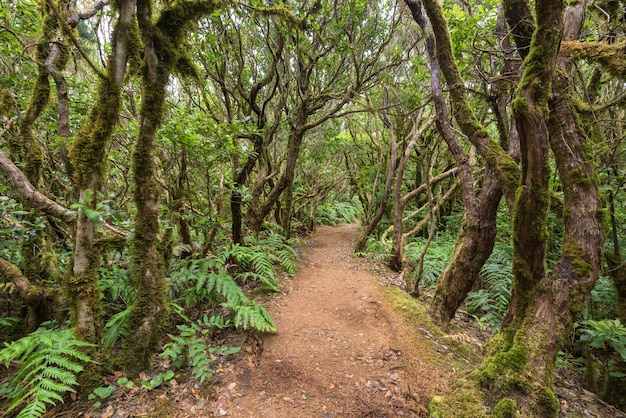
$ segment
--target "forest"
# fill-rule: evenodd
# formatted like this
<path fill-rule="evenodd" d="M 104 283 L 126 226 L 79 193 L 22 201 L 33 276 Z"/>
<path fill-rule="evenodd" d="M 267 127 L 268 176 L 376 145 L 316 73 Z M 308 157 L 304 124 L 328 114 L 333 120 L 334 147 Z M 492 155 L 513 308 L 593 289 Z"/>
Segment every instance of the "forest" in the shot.
<path fill-rule="evenodd" d="M 560 405 L 554 391 L 554 368 L 566 366 L 583 373 L 585 388 L 626 413 L 626 2 L 619 0 L 403 0 L 240 0 L 0 0 L 0 362 L 0 406 L 6 416 L 39 417 L 71 395 L 91 400 L 113 369 L 124 373 L 117 386 L 131 385 L 153 367 L 154 358 L 169 358 L 172 366 L 154 386 L 187 366 L 201 383 L 211 376 L 214 357 L 235 353 L 239 348 L 219 344 L 211 337 L 229 329 L 256 334 L 277 332 L 273 318 L 254 294 L 278 292 L 283 278 L 296 273 L 299 245 L 320 225 L 360 222 L 353 255 L 377 260 L 401 276 L 405 292 L 416 299 L 428 294 L 428 315 L 444 332 L 461 309 L 491 334 L 486 357 L 471 376 L 480 389 L 485 416 L 558 417 Z"/>

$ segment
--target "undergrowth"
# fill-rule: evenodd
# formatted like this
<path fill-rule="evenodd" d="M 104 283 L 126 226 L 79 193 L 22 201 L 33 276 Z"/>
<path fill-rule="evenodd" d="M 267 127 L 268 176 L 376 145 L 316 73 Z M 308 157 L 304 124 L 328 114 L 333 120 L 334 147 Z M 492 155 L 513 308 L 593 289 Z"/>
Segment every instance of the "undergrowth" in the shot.
<path fill-rule="evenodd" d="M 328 225 L 335 226 L 342 223 L 353 223 L 361 214 L 362 210 L 360 205 L 356 199 L 352 201 L 347 201 L 328 202 L 321 205 L 316 208 L 316 223 L 323 225 Z"/>
<path fill-rule="evenodd" d="M 78 384 L 77 376 L 84 368 L 83 364 L 91 362 L 91 358 L 80 350 L 93 345 L 77 339 L 71 328 L 57 329 L 40 328 L 28 335 L 10 343 L 5 343 L 4 347 L 0 352 L 0 360 L 7 368 L 16 363 L 18 369 L 0 387 L 0 399 L 4 400 L 4 416 L 19 410 L 17 417 L 22 418 L 43 416 L 49 407 L 63 401 L 63 395 L 69 392 L 75 392 L 75 388 Z"/>

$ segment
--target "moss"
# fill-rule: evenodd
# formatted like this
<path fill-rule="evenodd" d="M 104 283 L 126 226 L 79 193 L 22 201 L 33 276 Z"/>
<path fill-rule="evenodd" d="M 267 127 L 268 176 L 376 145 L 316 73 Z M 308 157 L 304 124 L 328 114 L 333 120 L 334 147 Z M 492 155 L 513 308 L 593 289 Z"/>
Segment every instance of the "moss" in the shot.
<path fill-rule="evenodd" d="M 604 42 L 599 42 L 589 41 L 585 42 L 575 41 L 562 42 L 560 52 L 564 55 L 568 56 L 572 59 L 578 59 L 585 60 L 590 63 L 595 63 L 600 65 L 607 71 L 613 75 L 622 78 L 626 73 L 626 41 L 611 44 Z"/>
<path fill-rule="evenodd" d="M 298 16 L 292 11 L 284 4 L 282 4 L 275 6 L 257 7 L 253 10 L 258 14 L 262 16 L 268 16 L 275 17 L 283 21 L 290 27 L 295 29 L 300 28 L 304 28 L 306 20 Z"/>
<path fill-rule="evenodd" d="M 9 115 L 13 114 L 17 108 L 17 103 L 12 93 L 9 89 L 3 88 L 0 92 L 0 120 L 4 117 L 9 118 Z"/>
<path fill-rule="evenodd" d="M 512 389 L 519 389 L 524 393 L 528 393 L 530 387 L 527 374 L 528 350 L 524 344 L 517 343 L 507 351 L 501 351 L 485 360 L 485 366 L 479 373 L 479 379 L 487 388 L 496 390 L 496 396 L 503 396 Z"/>
<path fill-rule="evenodd" d="M 96 103 L 90 112 L 88 119 L 83 128 L 77 135 L 69 150 L 72 163 L 75 169 L 77 186 L 83 190 L 95 186 L 94 179 L 100 179 L 104 176 L 105 158 L 105 151 L 118 119 L 118 111 L 121 103 L 120 98 L 121 87 L 115 84 L 112 74 L 108 74 L 106 79 L 102 80 L 99 86 L 96 98 Z"/>
<path fill-rule="evenodd" d="M 584 174 L 580 168 L 572 169 L 569 175 L 572 183 L 586 189 L 587 189 L 594 185 L 592 181 L 585 173 Z"/>
<path fill-rule="evenodd" d="M 102 252 L 113 250 L 122 251 L 125 247 L 127 243 L 127 237 L 115 234 L 109 234 L 99 238 L 94 241 L 94 247 L 98 248 Z"/>
<path fill-rule="evenodd" d="M 515 196 L 520 183 L 521 174 L 518 163 L 500 147 L 494 143 L 486 157 L 486 161 L 490 166 L 495 168 L 499 173 L 499 178 L 507 179 L 502 185 L 504 194 L 508 200 L 513 200 L 513 196 Z"/>
<path fill-rule="evenodd" d="M 512 418 L 517 416 L 517 405 L 516 401 L 510 398 L 503 398 L 497 403 L 492 412 L 492 416 L 495 418 Z"/>
<path fill-rule="evenodd" d="M 527 102 L 524 98 L 520 96 L 516 96 L 512 103 L 512 108 L 515 115 L 521 115 L 525 114 L 529 112 L 529 107 Z"/>
<path fill-rule="evenodd" d="M 454 382 L 451 395 L 446 397 L 440 396 L 433 396 L 428 406 L 429 412 L 429 417 L 444 418 L 457 418 L 464 417 L 471 418 L 488 417 L 484 403 L 484 396 L 475 381 L 466 379 L 459 379 Z"/>
<path fill-rule="evenodd" d="M 543 387 L 540 389 L 542 393 L 538 396 L 539 411 L 541 416 L 548 417 L 557 417 L 558 415 L 560 404 L 553 390 L 547 387 Z"/>
<path fill-rule="evenodd" d="M 593 268 L 590 262 L 585 259 L 585 250 L 579 245 L 571 240 L 566 240 L 563 245 L 563 254 L 570 259 L 575 272 L 578 277 L 584 277 L 592 272 Z"/>

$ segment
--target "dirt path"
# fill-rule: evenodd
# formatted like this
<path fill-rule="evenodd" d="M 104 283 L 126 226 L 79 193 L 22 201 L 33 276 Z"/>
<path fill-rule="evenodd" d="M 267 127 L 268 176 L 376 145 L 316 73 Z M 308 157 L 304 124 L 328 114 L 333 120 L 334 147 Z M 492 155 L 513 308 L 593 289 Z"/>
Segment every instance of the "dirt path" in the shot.
<path fill-rule="evenodd" d="M 396 318 L 375 276 L 359 266 L 360 262 L 351 258 L 356 225 L 346 225 L 335 228 L 327 227 L 319 228 L 300 264 L 298 274 L 286 282 L 282 292 L 266 304 L 279 330 L 277 334 L 264 336 L 248 346 L 249 362 L 235 366 L 230 381 L 225 382 L 213 409 L 215 415 L 242 417 L 343 417 L 424 416 L 427 399 L 438 391 L 437 371 L 427 369 L 405 337 L 408 332 L 401 318 Z"/>

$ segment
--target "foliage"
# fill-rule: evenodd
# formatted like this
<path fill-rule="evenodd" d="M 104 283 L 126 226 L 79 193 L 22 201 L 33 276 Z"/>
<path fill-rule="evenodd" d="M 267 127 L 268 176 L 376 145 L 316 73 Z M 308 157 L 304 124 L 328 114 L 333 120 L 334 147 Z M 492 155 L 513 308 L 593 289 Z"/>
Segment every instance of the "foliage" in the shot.
<path fill-rule="evenodd" d="M 106 295 L 106 300 L 104 304 L 110 314 L 106 322 L 102 339 L 104 349 L 109 352 L 119 338 L 127 335 L 128 331 L 127 321 L 131 312 L 131 308 L 136 298 L 135 294 L 135 290 L 131 285 L 128 269 L 116 264 L 112 264 L 107 267 L 102 267 L 99 269 L 100 277 L 99 283 L 101 291 Z"/>
<path fill-rule="evenodd" d="M 428 250 L 424 258 L 424 263 L 422 277 L 420 281 L 420 285 L 430 288 L 435 286 L 438 278 L 442 273 L 448 262 L 454 249 L 454 239 L 449 235 L 444 233 L 436 237 L 429 245 Z M 426 239 L 422 237 L 418 237 L 413 241 L 406 245 L 406 256 L 408 261 L 415 263 L 419 260 L 420 255 L 426 243 Z"/>
<path fill-rule="evenodd" d="M 316 209 L 316 221 L 318 224 L 335 226 L 341 223 L 353 223 L 361 214 L 361 208 L 358 202 L 354 201 L 346 202 L 328 202 L 318 206 Z"/>
<path fill-rule="evenodd" d="M 233 354 L 239 351 L 240 347 L 229 347 L 224 345 L 216 346 L 211 346 L 208 340 L 212 331 L 216 328 L 222 329 L 229 325 L 231 322 L 218 315 L 209 316 L 205 315 L 200 320 L 176 326 L 181 331 L 179 335 L 168 334 L 171 341 L 164 345 L 163 351 L 160 356 L 171 360 L 173 367 L 180 368 L 186 365 L 191 366 L 193 375 L 202 383 L 207 378 L 213 375 L 210 365 L 218 355 L 228 355 Z"/>
<path fill-rule="evenodd" d="M 579 328 L 580 340 L 588 343 L 592 348 L 605 349 L 610 348 L 616 352 L 621 356 L 622 360 L 626 362 L 626 327 L 617 319 L 612 320 L 606 319 L 601 320 L 586 320 L 581 322 L 582 327 Z"/>
<path fill-rule="evenodd" d="M 578 357 L 574 358 L 569 352 L 565 351 L 559 351 L 556 362 L 556 368 L 560 370 L 572 370 L 581 371 L 584 369 L 585 359 L 582 357 Z"/>
<path fill-rule="evenodd" d="M 489 327 L 494 331 L 498 329 L 501 321 L 508 308 L 511 296 L 512 262 L 512 247 L 508 244 L 503 245 L 496 245 L 490 257 L 481 270 L 482 283 L 480 289 L 469 293 L 466 301 L 469 313 L 477 319 L 479 325 Z"/>
<path fill-rule="evenodd" d="M 584 314 L 584 318 L 598 320 L 613 318 L 617 316 L 617 302 L 618 296 L 613 281 L 609 278 L 605 276 L 600 276 L 593 289 L 585 306 Z"/>
<path fill-rule="evenodd" d="M 21 203 L 10 197 L 2 194 L 5 187 L 0 185 L 0 213 L 3 213 L 0 217 L 0 230 L 2 233 L 0 239 L 0 254 L 12 259 L 19 259 L 19 246 L 15 246 L 15 242 L 34 241 L 37 235 L 46 228 L 46 224 L 41 216 L 33 217 L 34 211 L 26 209 Z"/>
<path fill-rule="evenodd" d="M 206 258 L 204 259 L 189 259 L 177 264 L 170 276 L 171 290 L 175 292 L 172 296 L 173 300 L 181 300 L 186 305 L 211 304 L 227 308 L 231 313 L 224 318 L 225 323 L 231 323 L 235 326 L 245 328 L 254 328 L 264 332 L 276 330 L 269 313 L 260 305 L 247 297 L 233 276 L 229 274 L 224 265 L 217 259 Z M 178 309 L 179 314 L 185 318 L 182 309 Z M 177 293 L 181 295 L 176 298 Z"/>
<path fill-rule="evenodd" d="M 48 407 L 64 401 L 62 395 L 68 392 L 75 392 L 74 387 L 78 385 L 77 376 L 84 368 L 82 363 L 87 363 L 92 361 L 90 357 L 80 350 L 93 345 L 78 340 L 71 329 L 50 329 L 40 328 L 15 342 L 7 343 L 0 352 L 0 359 L 8 368 L 11 362 L 18 362 L 18 369 L 0 388 L 0 396 L 6 399 L 5 410 L 5 415 L 21 407 L 18 417 L 38 417 L 43 415 Z"/>

